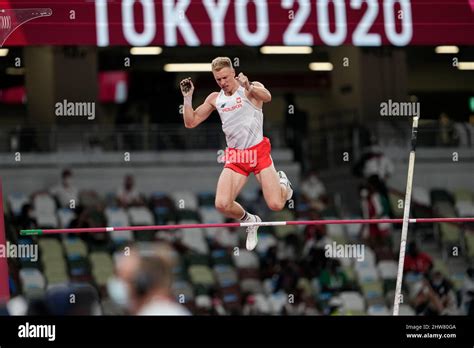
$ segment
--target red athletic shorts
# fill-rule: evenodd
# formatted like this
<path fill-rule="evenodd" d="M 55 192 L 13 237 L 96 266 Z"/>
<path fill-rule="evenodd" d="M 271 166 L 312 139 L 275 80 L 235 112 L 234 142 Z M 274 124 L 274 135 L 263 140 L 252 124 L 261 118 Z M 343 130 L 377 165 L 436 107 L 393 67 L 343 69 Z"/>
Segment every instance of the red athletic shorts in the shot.
<path fill-rule="evenodd" d="M 225 164 L 224 168 L 228 168 L 247 177 L 251 173 L 258 174 L 264 169 L 272 165 L 271 150 L 271 145 L 270 140 L 265 136 L 262 141 L 256 145 L 246 149 L 241 150 L 233 148 L 227 148 L 225 152 Z"/>

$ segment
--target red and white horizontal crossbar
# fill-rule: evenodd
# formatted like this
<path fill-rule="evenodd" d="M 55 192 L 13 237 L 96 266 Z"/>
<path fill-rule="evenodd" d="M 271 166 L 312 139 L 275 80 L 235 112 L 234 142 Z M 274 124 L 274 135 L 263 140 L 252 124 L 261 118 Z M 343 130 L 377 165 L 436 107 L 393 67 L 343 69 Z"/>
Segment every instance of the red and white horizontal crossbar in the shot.
<path fill-rule="evenodd" d="M 279 221 L 263 222 L 237 222 L 233 223 L 189 224 L 155 225 L 147 226 L 132 226 L 110 227 L 79 228 L 61 229 L 43 229 L 21 230 L 20 235 L 27 235 L 60 234 L 65 233 L 98 233 L 118 231 L 136 231 L 159 230 L 193 229 L 202 228 L 237 227 L 260 226 L 273 226 L 296 225 L 322 225 L 337 224 L 341 225 L 354 224 L 368 224 L 391 223 L 403 223 L 403 219 L 362 219 L 318 220 Z M 470 218 L 459 218 L 413 218 L 409 219 L 409 223 L 453 223 L 474 222 L 474 217 Z"/>

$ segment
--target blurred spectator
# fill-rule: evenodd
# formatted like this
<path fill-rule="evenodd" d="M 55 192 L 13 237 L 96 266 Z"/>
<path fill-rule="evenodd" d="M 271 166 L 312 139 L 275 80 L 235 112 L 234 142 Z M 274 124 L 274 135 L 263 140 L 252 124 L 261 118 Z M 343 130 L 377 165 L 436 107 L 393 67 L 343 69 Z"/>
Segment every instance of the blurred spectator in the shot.
<path fill-rule="evenodd" d="M 113 301 L 127 309 L 130 314 L 135 315 L 189 315 L 188 310 L 174 300 L 171 293 L 173 261 L 170 247 L 161 245 L 141 253 L 138 249 L 133 248 L 128 256 L 122 256 L 118 259 L 116 272 L 117 276 L 109 280 L 108 287 L 109 294 Z"/>
<path fill-rule="evenodd" d="M 341 297 L 336 295 L 331 297 L 325 309 L 325 314 L 329 315 L 334 316 L 344 315 L 344 303 Z"/>
<path fill-rule="evenodd" d="M 417 273 L 426 274 L 430 271 L 433 265 L 432 258 L 426 253 L 420 251 L 415 241 L 411 241 L 408 245 L 404 263 L 404 272 L 413 272 Z"/>
<path fill-rule="evenodd" d="M 349 283 L 346 274 L 342 271 L 339 260 L 335 259 L 330 259 L 328 262 L 328 267 L 322 270 L 321 274 L 319 278 L 322 290 L 326 292 L 339 292 L 347 289 Z"/>
<path fill-rule="evenodd" d="M 447 114 L 443 112 L 439 117 L 438 144 L 441 146 L 456 146 L 456 132 L 454 127 L 454 123 L 452 122 Z"/>
<path fill-rule="evenodd" d="M 308 114 L 296 105 L 294 94 L 289 93 L 284 96 L 286 105 L 285 114 L 285 136 L 288 147 L 289 145 L 293 150 L 294 160 L 300 163 L 303 172 L 307 171 L 306 150 L 306 142 L 308 131 Z"/>
<path fill-rule="evenodd" d="M 266 252 L 262 258 L 261 263 L 261 273 L 263 278 L 269 278 L 278 271 L 279 267 L 279 261 L 277 255 L 277 247 L 275 246 L 271 246 Z"/>
<path fill-rule="evenodd" d="M 319 211 L 324 210 L 325 205 L 324 201 L 325 201 L 326 190 L 325 186 L 321 180 L 319 179 L 317 171 L 313 169 L 308 174 L 302 181 L 300 186 L 301 190 L 302 197 L 310 206 L 310 207 Z"/>
<path fill-rule="evenodd" d="M 417 315 L 432 316 L 441 315 L 443 311 L 444 307 L 440 298 L 427 281 L 424 279 L 413 284 L 411 288 L 409 293 L 410 299 Z"/>
<path fill-rule="evenodd" d="M 474 115 L 470 115 L 469 122 L 456 122 L 453 124 L 456 140 L 457 145 L 466 147 L 470 147 L 474 146 Z"/>
<path fill-rule="evenodd" d="M 19 229 L 23 230 L 24 229 L 33 229 L 37 228 L 37 222 L 35 216 L 34 210 L 31 204 L 24 204 L 22 208 L 21 213 L 18 217 L 17 219 L 17 223 L 19 227 Z"/>
<path fill-rule="evenodd" d="M 99 205 L 98 206 L 86 208 L 80 205 L 76 210 L 76 215 L 74 219 L 70 223 L 70 228 L 83 228 L 98 227 L 105 226 L 107 223 L 106 218 L 102 211 L 103 207 Z"/>
<path fill-rule="evenodd" d="M 74 186 L 73 177 L 73 172 L 69 169 L 65 169 L 62 173 L 61 178 L 61 182 L 50 190 L 51 195 L 55 197 L 60 207 L 65 208 L 71 208 L 71 202 L 74 208 L 79 202 L 79 193 L 78 188 Z"/>
<path fill-rule="evenodd" d="M 261 313 L 256 302 L 256 300 L 255 295 L 251 294 L 247 294 L 244 298 L 244 302 L 242 311 L 242 315 L 260 315 L 264 313 Z"/>
<path fill-rule="evenodd" d="M 313 296 L 304 296 L 301 301 L 297 305 L 296 315 L 318 315 L 320 314 L 317 309 L 316 306 L 316 302 Z"/>
<path fill-rule="evenodd" d="M 439 270 L 433 272 L 430 280 L 430 284 L 433 290 L 438 296 L 443 306 L 442 314 L 457 315 L 457 302 L 456 295 L 454 291 L 453 286 L 443 275 Z"/>
<path fill-rule="evenodd" d="M 125 208 L 131 206 L 138 205 L 142 205 L 144 204 L 143 200 L 140 195 L 140 193 L 136 190 L 134 181 L 134 177 L 131 175 L 127 175 L 124 179 L 124 185 L 117 190 L 117 198 L 119 205 Z"/>
<path fill-rule="evenodd" d="M 306 249 L 316 241 L 322 240 L 321 238 L 326 236 L 326 225 L 306 225 L 304 231 L 304 238 L 305 242 L 308 246 L 305 245 L 304 249 Z M 310 220 L 321 220 L 322 218 L 320 214 L 315 210 L 310 210 L 308 218 Z M 332 242 L 329 239 L 328 242 Z M 322 244 L 321 247 L 324 248 Z"/>
<path fill-rule="evenodd" d="M 211 312 L 210 314 L 216 316 L 222 316 L 227 315 L 227 311 L 224 307 L 224 305 L 222 300 L 218 295 L 216 291 L 212 296 L 211 303 L 212 303 Z"/>
<path fill-rule="evenodd" d="M 332 239 L 326 235 L 326 225 L 307 225 L 304 230 L 305 242 L 302 253 L 303 263 L 305 270 L 305 274 L 312 278 L 312 277 L 319 276 L 321 270 L 326 267 L 326 264 L 328 260 L 325 254 L 325 246 L 332 243 Z M 312 220 L 317 220 L 321 218 L 318 214 L 313 211 L 310 216 Z"/>
<path fill-rule="evenodd" d="M 394 172 L 394 165 L 391 159 L 385 155 L 379 146 L 376 138 L 372 135 L 371 140 L 371 145 L 366 148 L 363 152 L 360 159 L 356 163 L 353 169 L 353 172 L 356 176 L 365 178 L 366 183 L 372 186 L 376 192 L 380 194 L 384 205 L 389 217 L 394 217 L 389 201 L 389 191 L 386 184 L 387 181 Z"/>
<path fill-rule="evenodd" d="M 461 294 L 461 307 L 462 313 L 470 316 L 474 316 L 474 268 L 470 267 L 466 272 L 466 276 L 463 283 Z"/>
<path fill-rule="evenodd" d="M 354 175 L 358 177 L 362 177 L 366 179 L 375 174 L 381 181 L 386 181 L 392 174 L 394 170 L 394 165 L 391 159 L 386 156 L 378 144 L 378 141 L 376 137 L 372 135 L 370 139 L 369 145 L 365 147 L 362 151 L 361 157 L 359 158 L 354 166 L 353 171 Z"/>
<path fill-rule="evenodd" d="M 380 181 L 381 185 L 385 185 L 385 183 L 394 172 L 394 165 L 391 159 L 384 155 L 381 149 L 377 146 L 373 146 L 371 149 L 371 156 L 367 160 L 364 165 L 363 170 L 363 176 L 367 179 L 374 176 Z"/>
<path fill-rule="evenodd" d="M 371 177 L 364 188 L 363 186 L 360 191 L 362 212 L 365 219 L 380 219 L 389 217 L 388 205 L 386 199 L 377 191 L 376 184 Z M 374 249 L 377 247 L 382 247 L 390 243 L 391 224 L 383 223 L 377 224 L 367 224 L 362 227 L 362 239 L 367 241 L 370 246 Z"/>
<path fill-rule="evenodd" d="M 298 281 L 301 275 L 298 265 L 295 262 L 283 260 L 281 263 L 281 269 L 276 278 L 276 284 L 275 291 L 277 292 L 281 289 L 286 293 L 291 293 L 295 291 Z"/>
<path fill-rule="evenodd" d="M 101 227 L 107 225 L 107 219 L 104 212 L 105 205 L 95 191 L 83 191 L 81 194 L 81 205 L 75 208 L 75 217 L 71 221 L 68 228 L 82 228 Z M 110 233 L 87 233 L 80 236 L 86 241 L 97 243 L 105 243 L 109 240 Z"/>
<path fill-rule="evenodd" d="M 285 258 L 289 260 L 296 260 L 300 254 L 300 248 L 301 250 L 300 244 L 299 237 L 296 232 L 292 231 L 294 232 L 287 234 L 284 238 L 284 239 L 283 243 L 278 243 L 278 245 L 281 245 L 281 249 L 279 251 L 285 257 L 280 257 L 281 259 Z"/>

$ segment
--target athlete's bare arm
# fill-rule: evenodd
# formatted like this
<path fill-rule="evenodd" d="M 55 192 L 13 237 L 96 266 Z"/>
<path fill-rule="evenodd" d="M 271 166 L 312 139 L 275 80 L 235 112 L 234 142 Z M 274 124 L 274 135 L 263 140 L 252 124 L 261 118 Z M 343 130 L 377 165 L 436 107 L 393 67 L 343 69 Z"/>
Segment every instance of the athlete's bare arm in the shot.
<path fill-rule="evenodd" d="M 258 104 L 266 103 L 271 101 L 272 97 L 270 92 L 266 89 L 262 83 L 256 81 L 252 82 L 249 81 L 247 76 L 241 73 L 236 78 L 240 85 L 246 89 L 247 97 Z"/>
<path fill-rule="evenodd" d="M 201 105 L 194 110 L 192 106 L 192 98 L 194 90 L 194 86 L 190 78 L 186 78 L 180 82 L 180 86 L 184 99 L 184 106 L 183 115 L 184 123 L 186 128 L 194 128 L 196 127 L 210 116 L 210 115 L 215 109 L 215 104 L 218 93 L 216 92 L 211 93 Z"/>
<path fill-rule="evenodd" d="M 249 95 L 257 100 L 259 100 L 265 103 L 270 102 L 272 98 L 271 94 L 265 87 L 262 83 L 255 81 L 254 80 L 249 88 Z"/>

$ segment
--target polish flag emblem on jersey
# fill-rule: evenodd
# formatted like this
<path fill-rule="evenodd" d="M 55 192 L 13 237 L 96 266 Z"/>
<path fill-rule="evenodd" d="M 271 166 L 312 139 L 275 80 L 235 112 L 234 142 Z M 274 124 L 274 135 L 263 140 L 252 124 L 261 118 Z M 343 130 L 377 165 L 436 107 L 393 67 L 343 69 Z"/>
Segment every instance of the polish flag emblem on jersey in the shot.
<path fill-rule="evenodd" d="M 241 97 L 237 97 L 239 98 L 236 98 L 236 102 L 239 103 L 241 103 Z"/>

